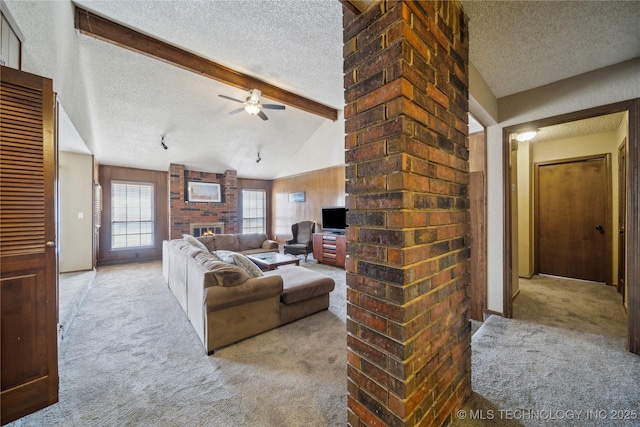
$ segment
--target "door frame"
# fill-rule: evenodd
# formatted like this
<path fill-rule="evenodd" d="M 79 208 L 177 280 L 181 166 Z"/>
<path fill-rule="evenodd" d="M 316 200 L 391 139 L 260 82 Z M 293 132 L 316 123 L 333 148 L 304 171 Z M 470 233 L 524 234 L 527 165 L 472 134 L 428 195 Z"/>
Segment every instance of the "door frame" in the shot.
<path fill-rule="evenodd" d="M 617 177 L 618 181 L 618 216 L 616 226 L 618 234 L 623 237 L 618 239 L 618 251 L 619 255 L 618 260 L 618 291 L 622 296 L 623 305 L 626 300 L 625 288 L 626 280 L 626 237 L 625 233 L 626 225 L 626 217 L 627 205 L 626 200 L 627 174 L 626 158 L 627 146 L 627 138 L 625 138 L 618 148 L 618 173 Z"/>
<path fill-rule="evenodd" d="M 533 217 L 535 246 L 534 251 L 534 273 L 539 274 L 540 268 L 539 220 L 539 207 L 540 187 L 538 184 L 540 166 L 546 166 L 570 163 L 593 160 L 602 158 L 604 162 L 606 178 L 605 194 L 604 196 L 607 202 L 605 209 L 605 220 L 603 224 L 605 228 L 605 255 L 606 263 L 605 270 L 606 284 L 610 284 L 612 276 L 612 267 L 613 263 L 612 259 L 613 251 L 612 232 L 613 228 L 612 221 L 612 187 L 611 154 L 608 153 L 601 154 L 538 162 L 533 165 L 534 175 L 534 213 Z"/>
<path fill-rule="evenodd" d="M 512 284 L 511 280 L 512 256 L 512 248 L 511 237 L 512 221 L 510 215 L 511 194 L 508 190 L 511 186 L 509 171 L 510 146 L 509 135 L 527 127 L 544 127 L 597 116 L 627 111 L 628 115 L 627 156 L 627 198 L 626 263 L 628 313 L 628 348 L 632 353 L 640 354 L 640 264 L 631 259 L 631 254 L 640 254 L 640 97 L 629 100 L 524 123 L 503 128 L 502 148 L 503 156 L 504 235 L 503 240 L 504 253 L 503 276 L 503 304 L 505 317 L 511 318 L 513 314 L 513 307 L 511 295 Z"/>

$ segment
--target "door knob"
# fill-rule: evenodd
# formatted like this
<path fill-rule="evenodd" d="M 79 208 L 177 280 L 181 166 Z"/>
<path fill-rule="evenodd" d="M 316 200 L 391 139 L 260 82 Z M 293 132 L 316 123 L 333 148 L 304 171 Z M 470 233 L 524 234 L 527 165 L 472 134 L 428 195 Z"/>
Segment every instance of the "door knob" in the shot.
<path fill-rule="evenodd" d="M 604 229 L 601 225 L 597 225 L 595 228 L 602 234 L 604 234 Z"/>
<path fill-rule="evenodd" d="M 45 245 L 48 247 L 55 247 L 56 245 L 54 241 L 47 241 Z"/>

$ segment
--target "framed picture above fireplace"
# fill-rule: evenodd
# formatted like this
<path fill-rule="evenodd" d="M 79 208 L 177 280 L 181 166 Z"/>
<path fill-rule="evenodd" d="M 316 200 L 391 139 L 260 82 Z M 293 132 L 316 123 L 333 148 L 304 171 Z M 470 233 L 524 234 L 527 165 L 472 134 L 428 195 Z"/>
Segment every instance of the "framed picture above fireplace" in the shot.
<path fill-rule="evenodd" d="M 187 184 L 187 202 L 221 202 L 221 185 L 218 183 L 211 183 L 195 181 L 189 181 Z"/>

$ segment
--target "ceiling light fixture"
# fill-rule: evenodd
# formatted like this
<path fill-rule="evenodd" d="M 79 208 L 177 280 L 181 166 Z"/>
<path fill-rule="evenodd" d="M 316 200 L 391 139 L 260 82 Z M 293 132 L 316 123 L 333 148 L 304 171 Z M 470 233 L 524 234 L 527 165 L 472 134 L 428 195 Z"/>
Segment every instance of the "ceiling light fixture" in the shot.
<path fill-rule="evenodd" d="M 163 147 L 166 151 L 168 148 L 168 147 L 165 143 L 165 137 L 163 136 L 161 136 L 161 143 L 162 149 Z"/>
<path fill-rule="evenodd" d="M 518 133 L 516 139 L 521 142 L 525 141 L 529 141 L 533 139 L 536 135 L 537 134 L 537 130 L 529 130 L 522 132 Z"/>
<path fill-rule="evenodd" d="M 258 151 L 257 156 L 256 163 L 259 163 L 262 159 L 260 156 L 260 154 Z"/>
<path fill-rule="evenodd" d="M 244 108 L 247 113 L 251 115 L 257 115 L 261 110 L 259 104 L 249 104 L 244 107 Z"/>

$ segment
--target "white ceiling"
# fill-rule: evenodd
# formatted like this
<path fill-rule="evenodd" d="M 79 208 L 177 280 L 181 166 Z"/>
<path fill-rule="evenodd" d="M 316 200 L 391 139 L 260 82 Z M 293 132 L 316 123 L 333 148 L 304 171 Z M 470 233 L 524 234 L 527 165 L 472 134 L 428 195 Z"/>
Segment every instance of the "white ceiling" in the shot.
<path fill-rule="evenodd" d="M 70 120 L 62 120 L 60 135 L 62 149 L 82 152 L 77 134 L 100 163 L 167 171 L 170 162 L 184 164 L 190 169 L 220 172 L 236 168 L 240 177 L 269 179 L 344 163 L 344 123 L 341 115 L 336 123 L 288 106 L 284 111 L 266 110 L 269 121 L 245 114 L 227 115 L 240 105 L 218 97 L 218 93 L 241 99 L 247 96 L 243 91 L 81 34 L 73 29 L 73 3 L 63 0 L 51 2 L 6 0 L 9 9 L 25 36 L 23 69 L 54 78 L 54 87 Z M 76 0 L 80 6 L 122 24 L 219 63 L 337 109 L 343 109 L 342 34 L 342 5 L 336 0 L 98 1 Z M 461 1 L 470 19 L 470 59 L 498 98 L 640 56 L 640 1 L 615 2 L 611 1 Z M 162 134 L 169 149 L 165 150 L 159 145 Z M 258 150 L 264 161 L 255 163 Z"/>
<path fill-rule="evenodd" d="M 537 133 L 532 142 L 537 143 L 551 141 L 557 141 L 589 135 L 594 135 L 609 132 L 616 131 L 620 125 L 625 116 L 625 112 L 620 112 L 586 119 L 578 120 L 572 122 L 539 128 Z"/>
<path fill-rule="evenodd" d="M 534 1 L 508 1 L 460 0 L 469 19 L 470 60 L 475 65 L 495 96 L 499 98 L 558 81 L 634 58 L 640 57 L 640 1 L 574 1 L 542 0 Z"/>

